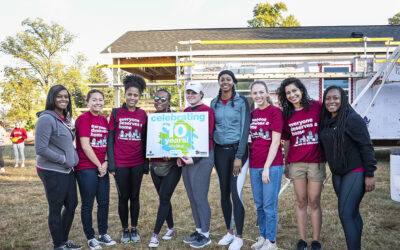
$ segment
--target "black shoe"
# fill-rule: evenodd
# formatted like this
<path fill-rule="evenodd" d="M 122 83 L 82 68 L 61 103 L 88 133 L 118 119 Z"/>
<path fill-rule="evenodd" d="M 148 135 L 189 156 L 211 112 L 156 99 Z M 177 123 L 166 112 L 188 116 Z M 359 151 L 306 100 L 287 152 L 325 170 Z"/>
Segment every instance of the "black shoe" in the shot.
<path fill-rule="evenodd" d="M 128 228 L 127 228 L 123 229 L 123 230 L 121 238 L 121 243 L 122 243 L 126 244 L 131 242 L 131 235 Z"/>
<path fill-rule="evenodd" d="M 321 244 L 317 241 L 312 241 L 311 246 L 311 250 L 322 250 L 322 248 Z"/>
<path fill-rule="evenodd" d="M 131 239 L 134 243 L 138 243 L 140 240 L 140 236 L 138 230 L 136 228 L 132 228 L 131 231 Z"/>
<path fill-rule="evenodd" d="M 202 248 L 207 245 L 211 243 L 211 239 L 210 238 L 203 235 L 204 234 L 199 234 L 197 238 L 197 240 L 190 244 L 191 247 L 196 248 Z"/>
<path fill-rule="evenodd" d="M 68 240 L 66 243 L 65 241 L 65 245 L 66 249 L 73 250 L 78 250 L 82 248 L 82 246 L 78 244 L 73 243 L 72 241 Z"/>
<path fill-rule="evenodd" d="M 298 242 L 296 247 L 295 250 L 307 250 L 307 244 L 304 240 L 300 239 Z"/>
<path fill-rule="evenodd" d="M 198 238 L 200 234 L 196 231 L 195 232 L 190 235 L 191 236 L 186 237 L 183 241 L 185 243 L 190 244 L 196 241 Z"/>

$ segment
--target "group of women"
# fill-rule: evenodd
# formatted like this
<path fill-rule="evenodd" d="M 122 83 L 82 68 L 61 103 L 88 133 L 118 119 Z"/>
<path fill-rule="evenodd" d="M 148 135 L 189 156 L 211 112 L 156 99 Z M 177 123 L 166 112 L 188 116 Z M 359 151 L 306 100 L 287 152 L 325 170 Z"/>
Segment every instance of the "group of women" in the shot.
<path fill-rule="evenodd" d="M 325 164 L 326 158 L 331 169 L 334 188 L 338 198 L 339 215 L 345 233 L 348 249 L 361 249 L 362 220 L 359 211 L 359 205 L 364 193 L 374 189 L 374 174 L 376 162 L 368 131 L 362 119 L 350 106 L 345 93 L 340 87 L 332 86 L 325 90 L 322 102 L 311 100 L 303 83 L 299 79 L 289 78 L 284 80 L 278 90 L 280 108 L 274 106 L 265 81 L 256 81 L 251 84 L 251 95 L 256 107 L 251 113 L 247 99 L 234 91 L 237 80 L 231 71 L 225 70 L 218 75 L 219 91 L 218 96 L 212 100 L 210 107 L 202 103 L 203 87 L 201 83 L 191 81 L 184 87 L 188 105 L 184 112 L 209 112 L 209 157 L 154 158 L 149 161 L 145 156 L 147 121 L 146 112 L 136 106 L 146 86 L 145 81 L 139 76 L 129 75 L 124 79 L 125 93 L 125 104 L 111 112 L 109 123 L 100 113 L 104 106 L 104 94 L 98 90 L 90 90 L 87 96 L 88 111 L 79 116 L 74 126 L 71 120 L 71 99 L 67 89 L 61 85 L 53 86 L 48 93 L 45 111 L 39 112 L 35 140 L 38 173 L 44 185 L 49 206 L 49 226 L 53 241 L 54 249 L 80 249 L 80 246 L 67 239 L 77 204 L 77 192 L 75 183 L 77 179 L 82 202 L 81 218 L 90 249 L 101 249 L 101 244 L 110 245 L 117 243 L 107 234 L 110 184 L 109 175 L 114 175 L 118 194 L 118 211 L 122 228 L 121 243 L 139 242 L 138 220 L 140 207 L 139 196 L 143 174 L 150 174 L 159 197 L 159 203 L 153 234 L 150 239 L 149 247 L 159 247 L 159 236 L 163 223 L 167 222 L 168 229 L 161 239 L 170 241 L 176 234 L 172 212 L 171 197 L 182 175 L 189 200 L 195 225 L 195 231 L 182 241 L 194 248 L 201 248 L 211 243 L 210 230 L 211 209 L 208 200 L 208 194 L 212 169 L 215 164 L 221 194 L 221 206 L 227 232 L 219 241 L 218 245 L 229 245 L 230 250 L 241 249 L 245 210 L 242 198 L 242 191 L 249 167 L 253 196 L 256 207 L 260 235 L 251 249 L 277 249 L 276 239 L 278 223 L 278 198 L 283 172 L 293 180 L 296 197 L 296 216 L 300 238 L 295 249 L 302 250 L 307 249 L 306 237 L 307 207 L 310 206 L 313 233 L 312 250 L 322 249 L 320 242 L 322 215 L 320 202 L 323 183 L 326 177 Z M 170 108 L 171 95 L 167 90 L 161 89 L 155 93 L 154 104 L 157 113 L 173 112 Z M 92 213 L 95 197 L 97 202 L 97 220 L 99 236 L 96 240 L 92 222 Z M 76 134 L 76 151 L 73 145 Z M 248 148 L 249 135 L 252 140 Z"/>

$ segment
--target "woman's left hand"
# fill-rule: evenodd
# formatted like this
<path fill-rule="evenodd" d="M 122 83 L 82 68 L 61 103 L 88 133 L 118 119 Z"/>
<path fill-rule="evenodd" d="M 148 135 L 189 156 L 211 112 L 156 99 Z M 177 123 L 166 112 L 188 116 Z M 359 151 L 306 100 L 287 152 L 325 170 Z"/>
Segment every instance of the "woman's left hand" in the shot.
<path fill-rule="evenodd" d="M 107 173 L 108 163 L 109 162 L 105 161 L 100 165 L 102 166 L 98 169 L 99 171 L 99 175 L 97 176 L 101 177 L 105 176 Z"/>
<path fill-rule="evenodd" d="M 241 171 L 242 165 L 242 160 L 240 159 L 235 158 L 234 160 L 233 167 L 233 174 L 235 177 L 238 176 Z"/>
<path fill-rule="evenodd" d="M 365 177 L 365 191 L 368 192 L 373 191 L 375 188 L 375 181 L 374 177 Z"/>
<path fill-rule="evenodd" d="M 269 166 L 268 168 L 264 168 L 263 172 L 262 173 L 262 181 L 266 184 L 268 184 L 270 182 L 269 173 Z"/>

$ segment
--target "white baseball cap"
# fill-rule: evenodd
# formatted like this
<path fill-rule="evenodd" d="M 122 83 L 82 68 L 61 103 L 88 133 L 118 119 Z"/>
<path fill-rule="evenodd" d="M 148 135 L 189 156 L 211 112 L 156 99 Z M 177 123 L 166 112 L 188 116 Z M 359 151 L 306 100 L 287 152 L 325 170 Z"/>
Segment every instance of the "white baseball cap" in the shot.
<path fill-rule="evenodd" d="M 197 93 L 200 93 L 203 89 L 203 87 L 201 83 L 199 82 L 188 82 L 186 85 L 186 90 L 191 90 Z"/>

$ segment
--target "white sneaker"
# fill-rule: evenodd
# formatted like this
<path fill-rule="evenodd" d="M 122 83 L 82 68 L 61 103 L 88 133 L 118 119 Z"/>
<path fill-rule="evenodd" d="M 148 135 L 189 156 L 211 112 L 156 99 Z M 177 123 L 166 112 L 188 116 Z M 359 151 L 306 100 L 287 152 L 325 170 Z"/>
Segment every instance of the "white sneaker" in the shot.
<path fill-rule="evenodd" d="M 278 248 L 276 244 L 277 243 L 272 243 L 268 240 L 265 240 L 264 244 L 263 245 L 260 249 L 261 250 L 277 250 Z"/>
<path fill-rule="evenodd" d="M 0 172 L 3 173 L 5 172 L 5 168 L 0 168 Z"/>
<path fill-rule="evenodd" d="M 25 166 L 25 164 L 23 162 L 21 165 L 21 168 L 24 168 Z"/>
<path fill-rule="evenodd" d="M 159 242 L 158 235 L 154 234 L 153 234 L 150 240 L 150 242 L 148 246 L 151 248 L 157 248 L 159 246 Z"/>
<path fill-rule="evenodd" d="M 240 238 L 236 237 L 235 236 L 233 241 L 230 245 L 228 249 L 229 250 L 240 250 L 243 245 L 243 240 Z"/>
<path fill-rule="evenodd" d="M 19 167 L 18 166 L 18 163 L 16 163 L 14 167 L 15 168 Z"/>
<path fill-rule="evenodd" d="M 176 230 L 172 229 L 169 229 L 169 227 L 166 233 L 162 238 L 164 240 L 171 240 L 173 237 L 174 236 L 176 235 Z"/>
<path fill-rule="evenodd" d="M 256 250 L 261 248 L 266 240 L 265 239 L 264 237 L 260 236 L 257 238 L 257 242 L 252 245 L 251 248 L 252 249 Z"/>
<path fill-rule="evenodd" d="M 101 243 L 96 240 L 98 239 L 93 238 L 89 240 L 88 241 L 88 245 L 91 250 L 100 249 L 102 249 L 101 245 L 99 244 Z"/>
<path fill-rule="evenodd" d="M 229 233 L 229 231 L 218 243 L 218 245 L 224 245 L 222 246 L 228 245 L 232 243 L 234 239 L 234 235 Z"/>

